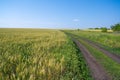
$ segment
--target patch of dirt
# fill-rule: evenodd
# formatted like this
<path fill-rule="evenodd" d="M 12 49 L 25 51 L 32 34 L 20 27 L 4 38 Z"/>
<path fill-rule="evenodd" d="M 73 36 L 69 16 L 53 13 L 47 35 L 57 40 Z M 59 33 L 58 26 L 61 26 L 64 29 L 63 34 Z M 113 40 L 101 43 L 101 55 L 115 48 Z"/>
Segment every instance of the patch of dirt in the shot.
<path fill-rule="evenodd" d="M 88 66 L 89 66 L 91 73 L 91 74 L 95 80 L 111 80 L 111 78 L 109 77 L 104 69 L 97 61 L 91 54 L 79 41 L 75 39 L 72 40 L 76 43 L 76 44 L 80 50 L 83 54 L 84 57 L 86 61 Z"/>

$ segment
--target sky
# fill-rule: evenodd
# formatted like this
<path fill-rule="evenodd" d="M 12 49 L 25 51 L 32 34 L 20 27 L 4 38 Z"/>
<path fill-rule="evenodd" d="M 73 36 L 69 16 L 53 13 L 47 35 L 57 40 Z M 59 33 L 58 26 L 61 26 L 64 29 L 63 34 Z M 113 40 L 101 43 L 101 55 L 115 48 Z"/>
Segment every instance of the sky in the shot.
<path fill-rule="evenodd" d="M 115 23 L 120 23 L 120 0 L 0 0 L 0 28 L 44 28 L 63 29 L 83 29 L 99 27 L 108 27 L 108 28 L 112 25 L 117 24 Z"/>

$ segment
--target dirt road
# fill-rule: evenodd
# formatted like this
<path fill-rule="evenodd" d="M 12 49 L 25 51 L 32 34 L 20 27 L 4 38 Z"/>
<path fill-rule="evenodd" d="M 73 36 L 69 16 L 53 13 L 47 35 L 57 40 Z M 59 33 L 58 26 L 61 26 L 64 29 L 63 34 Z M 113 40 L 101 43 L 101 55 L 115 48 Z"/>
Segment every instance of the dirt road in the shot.
<path fill-rule="evenodd" d="M 91 74 L 95 80 L 111 80 L 111 78 L 109 77 L 104 69 L 96 60 L 91 54 L 79 41 L 75 39 L 73 39 L 73 40 L 79 48 L 81 52 L 82 52 L 85 59 L 90 69 L 91 73 Z"/>
<path fill-rule="evenodd" d="M 118 63 L 117 62 L 120 63 L 120 56 L 115 54 L 114 54 L 110 52 L 101 47 L 100 44 L 95 43 L 87 39 L 83 39 L 85 41 L 89 44 L 95 48 L 99 50 L 108 56 Z M 82 39 L 82 38 L 81 38 Z"/>

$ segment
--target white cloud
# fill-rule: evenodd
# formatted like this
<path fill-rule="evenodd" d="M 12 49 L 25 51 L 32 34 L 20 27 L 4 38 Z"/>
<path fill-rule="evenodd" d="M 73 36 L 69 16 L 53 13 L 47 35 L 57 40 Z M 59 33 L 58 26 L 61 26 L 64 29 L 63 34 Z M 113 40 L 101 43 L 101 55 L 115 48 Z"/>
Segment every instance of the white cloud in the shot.
<path fill-rule="evenodd" d="M 78 19 L 73 19 L 74 22 L 78 22 L 80 20 Z"/>

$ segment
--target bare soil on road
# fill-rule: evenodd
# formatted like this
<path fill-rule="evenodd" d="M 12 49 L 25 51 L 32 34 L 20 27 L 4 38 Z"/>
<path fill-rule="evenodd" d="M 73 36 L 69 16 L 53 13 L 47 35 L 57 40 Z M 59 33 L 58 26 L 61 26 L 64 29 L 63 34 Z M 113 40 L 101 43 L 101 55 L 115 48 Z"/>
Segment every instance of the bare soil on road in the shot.
<path fill-rule="evenodd" d="M 80 50 L 83 54 L 84 57 L 86 61 L 88 66 L 89 66 L 91 73 L 91 74 L 93 77 L 93 79 L 98 80 L 111 80 L 110 75 L 109 77 L 107 73 L 104 69 L 103 66 L 99 65 L 101 64 L 97 62 L 97 61 L 85 47 L 85 46 L 82 45 L 78 40 L 74 39 L 73 40 L 76 44 Z"/>
<path fill-rule="evenodd" d="M 113 60 L 117 62 L 120 63 L 120 56 L 110 52 L 101 47 L 100 44 L 98 44 L 87 39 L 83 39 L 84 41 L 86 41 L 86 42 L 95 48 L 97 49 L 105 54 L 109 57 L 112 58 Z M 82 38 L 81 38 L 82 39 Z"/>

